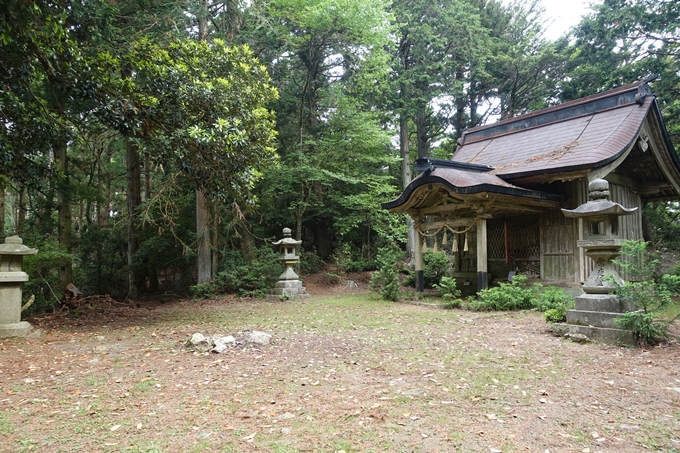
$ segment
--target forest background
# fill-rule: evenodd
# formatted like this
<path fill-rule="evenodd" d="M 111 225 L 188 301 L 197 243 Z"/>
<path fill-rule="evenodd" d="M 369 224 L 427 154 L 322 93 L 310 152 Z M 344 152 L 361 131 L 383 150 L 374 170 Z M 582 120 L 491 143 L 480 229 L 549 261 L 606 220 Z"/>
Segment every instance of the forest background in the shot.
<path fill-rule="evenodd" d="M 659 74 L 653 86 L 674 144 L 680 143 L 680 3 L 673 0 L 605 0 L 566 35 L 554 41 L 543 37 L 547 25 L 538 2 L 483 0 L 246 0 L 5 0 L 0 7 L 0 233 L 0 239 L 16 233 L 41 253 L 25 262 L 31 279 L 23 293 L 37 295 L 33 310 L 53 309 L 70 282 L 86 294 L 110 294 L 118 299 L 159 292 L 182 293 L 194 284 L 212 285 L 209 291 L 260 292 L 277 270 L 271 243 L 286 225 L 303 244 L 303 271 L 315 271 L 332 261 L 343 271 L 374 270 L 378 248 L 395 243 L 408 252 L 408 220 L 380 208 L 412 180 L 411 162 L 421 155 L 450 158 L 462 130 L 502 118 L 507 118 Z M 677 203 L 658 203 L 644 207 L 645 239 L 670 254 L 680 250 Z"/>

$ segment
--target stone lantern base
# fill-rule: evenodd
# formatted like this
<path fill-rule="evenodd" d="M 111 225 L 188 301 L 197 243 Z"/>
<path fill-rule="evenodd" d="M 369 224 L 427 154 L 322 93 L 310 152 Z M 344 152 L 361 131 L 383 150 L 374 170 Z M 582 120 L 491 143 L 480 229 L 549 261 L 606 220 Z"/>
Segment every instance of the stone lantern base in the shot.
<path fill-rule="evenodd" d="M 558 335 L 573 334 L 583 335 L 591 340 L 603 343 L 618 345 L 635 345 L 635 338 L 631 331 L 617 328 L 613 320 L 627 312 L 635 310 L 635 307 L 624 302 L 614 294 L 584 294 L 575 298 L 575 308 L 567 311 L 567 323 L 557 323 L 552 325 L 553 332 Z"/>
<path fill-rule="evenodd" d="M 20 322 L 8 324 L 0 324 L 0 338 L 13 337 L 24 337 L 28 336 L 32 329 L 31 324 L 25 321 L 20 321 Z"/>
<path fill-rule="evenodd" d="M 301 299 L 308 298 L 311 296 L 306 293 L 306 289 L 303 285 L 302 281 L 298 280 L 280 280 L 275 285 L 269 297 L 270 300 L 279 300 L 287 298 L 292 299 Z"/>

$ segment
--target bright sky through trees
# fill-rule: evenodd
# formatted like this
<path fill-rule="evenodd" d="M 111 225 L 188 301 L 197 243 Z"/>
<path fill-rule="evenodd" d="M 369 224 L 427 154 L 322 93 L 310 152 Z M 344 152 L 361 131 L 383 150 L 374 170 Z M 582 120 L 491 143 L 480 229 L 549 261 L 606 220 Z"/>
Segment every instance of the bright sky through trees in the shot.
<path fill-rule="evenodd" d="M 601 3 L 601 0 L 540 0 L 545 10 L 544 15 L 548 25 L 545 34 L 546 38 L 553 40 L 558 38 L 579 22 L 582 16 L 590 12 L 589 4 L 594 3 Z"/>

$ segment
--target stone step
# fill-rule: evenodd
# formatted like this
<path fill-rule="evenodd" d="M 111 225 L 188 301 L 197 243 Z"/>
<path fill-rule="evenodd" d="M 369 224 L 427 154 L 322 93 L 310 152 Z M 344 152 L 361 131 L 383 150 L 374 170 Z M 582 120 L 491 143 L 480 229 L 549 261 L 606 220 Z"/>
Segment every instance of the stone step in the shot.
<path fill-rule="evenodd" d="M 627 301 L 624 301 L 615 295 L 611 294 L 585 294 L 575 298 L 575 310 L 615 313 L 622 313 L 635 310 L 636 308 L 633 304 Z"/>
<path fill-rule="evenodd" d="M 579 310 L 568 310 L 566 315 L 567 323 L 572 324 L 610 328 L 614 328 L 618 327 L 614 324 L 614 319 L 621 316 L 621 313 Z"/>
<path fill-rule="evenodd" d="M 552 329 L 555 334 L 563 336 L 566 334 L 574 334 L 583 335 L 589 339 L 596 342 L 615 345 L 635 345 L 635 337 L 631 331 L 613 328 L 609 328 L 569 324 L 557 323 L 552 325 Z"/>

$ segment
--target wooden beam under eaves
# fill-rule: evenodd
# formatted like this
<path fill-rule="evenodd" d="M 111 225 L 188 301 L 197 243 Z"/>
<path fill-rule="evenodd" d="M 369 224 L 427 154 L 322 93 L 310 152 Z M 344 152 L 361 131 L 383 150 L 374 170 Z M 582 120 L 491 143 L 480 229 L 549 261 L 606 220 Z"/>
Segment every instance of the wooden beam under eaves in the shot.
<path fill-rule="evenodd" d="M 651 181 L 643 183 L 638 185 L 638 192 L 641 196 L 658 194 L 660 192 L 664 190 L 673 190 L 673 186 L 664 180 L 665 181 Z"/>

